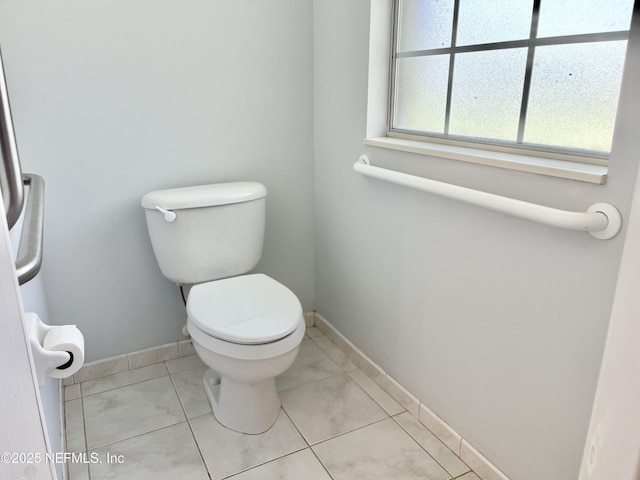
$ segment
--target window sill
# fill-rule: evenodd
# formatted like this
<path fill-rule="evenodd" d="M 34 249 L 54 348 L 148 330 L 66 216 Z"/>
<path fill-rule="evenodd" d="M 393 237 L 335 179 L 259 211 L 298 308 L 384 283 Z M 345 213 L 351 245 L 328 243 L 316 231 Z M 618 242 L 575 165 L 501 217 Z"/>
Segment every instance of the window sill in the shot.
<path fill-rule="evenodd" d="M 367 138 L 363 141 L 366 145 L 431 156 L 450 159 L 532 173 L 598 184 L 605 184 L 608 167 L 583 163 L 503 152 L 484 150 L 466 147 L 389 137 L 378 137 L 376 138 Z"/>

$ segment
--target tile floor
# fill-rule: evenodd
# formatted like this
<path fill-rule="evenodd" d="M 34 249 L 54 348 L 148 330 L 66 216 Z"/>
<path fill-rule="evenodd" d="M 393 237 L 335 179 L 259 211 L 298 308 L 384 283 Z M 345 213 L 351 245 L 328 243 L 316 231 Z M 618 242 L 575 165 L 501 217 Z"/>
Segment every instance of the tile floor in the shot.
<path fill-rule="evenodd" d="M 377 479 L 480 480 L 478 476 L 408 412 L 360 370 L 318 330 L 312 327 L 308 329 L 295 364 L 276 380 L 283 405 L 279 418 L 269 431 L 260 435 L 242 435 L 224 428 L 214 418 L 202 386 L 202 376 L 206 368 L 195 355 L 175 359 L 66 387 L 66 406 L 67 451 L 80 454 L 67 463 L 70 480 L 134 479 L 139 480 L 206 480 L 210 479 L 259 480 L 279 479 L 290 480 L 373 480 Z"/>

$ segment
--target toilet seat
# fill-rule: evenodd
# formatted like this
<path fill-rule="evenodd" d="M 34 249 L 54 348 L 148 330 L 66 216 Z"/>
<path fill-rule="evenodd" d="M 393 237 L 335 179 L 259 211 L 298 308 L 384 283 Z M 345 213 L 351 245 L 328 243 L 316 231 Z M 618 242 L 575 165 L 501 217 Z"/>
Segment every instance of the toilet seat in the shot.
<path fill-rule="evenodd" d="M 234 359 L 246 361 L 252 361 L 269 359 L 286 354 L 299 347 L 300 344 L 305 334 L 306 328 L 303 315 L 301 315 L 297 326 L 293 333 L 277 341 L 263 344 L 240 344 L 222 340 L 206 333 L 199 329 L 189 317 L 187 323 L 189 334 L 198 353 L 201 357 L 205 354 L 198 348 L 200 347 L 208 352 L 215 352 L 215 354 Z"/>
<path fill-rule="evenodd" d="M 187 305 L 188 320 L 203 333 L 224 341 L 242 345 L 260 345 L 278 341 L 288 336 L 299 327 L 302 316 L 302 309 L 298 299 L 289 289 L 275 280 L 263 274 L 253 274 L 219 280 L 196 285 L 190 290 Z"/>

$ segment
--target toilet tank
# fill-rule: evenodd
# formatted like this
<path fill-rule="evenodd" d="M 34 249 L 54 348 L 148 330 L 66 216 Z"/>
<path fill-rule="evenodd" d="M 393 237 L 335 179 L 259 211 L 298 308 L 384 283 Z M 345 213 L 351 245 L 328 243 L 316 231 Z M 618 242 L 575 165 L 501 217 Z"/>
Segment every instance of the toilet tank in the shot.
<path fill-rule="evenodd" d="M 194 284 L 243 274 L 253 269 L 261 258 L 264 237 L 266 189 L 264 185 L 256 182 L 233 182 L 153 191 L 143 196 L 141 204 L 144 209 L 151 242 L 157 261 L 164 276 L 178 284 Z"/>

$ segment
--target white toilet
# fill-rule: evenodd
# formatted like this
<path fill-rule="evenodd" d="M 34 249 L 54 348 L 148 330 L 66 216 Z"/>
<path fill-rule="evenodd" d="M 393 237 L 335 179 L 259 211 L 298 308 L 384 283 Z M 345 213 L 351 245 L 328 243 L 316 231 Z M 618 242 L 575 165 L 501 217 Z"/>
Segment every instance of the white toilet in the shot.
<path fill-rule="evenodd" d="M 228 428 L 242 433 L 257 434 L 268 430 L 278 417 L 281 403 L 275 387 L 275 377 L 290 367 L 297 355 L 300 343 L 305 333 L 305 324 L 299 299 L 288 288 L 263 274 L 244 275 L 256 266 L 261 256 L 264 234 L 266 189 L 262 184 L 254 182 L 235 182 L 153 191 L 141 198 L 153 249 L 163 275 L 176 283 L 191 286 L 187 300 L 187 326 L 197 353 L 210 370 L 205 373 L 204 384 L 215 416 L 220 423 Z"/>

